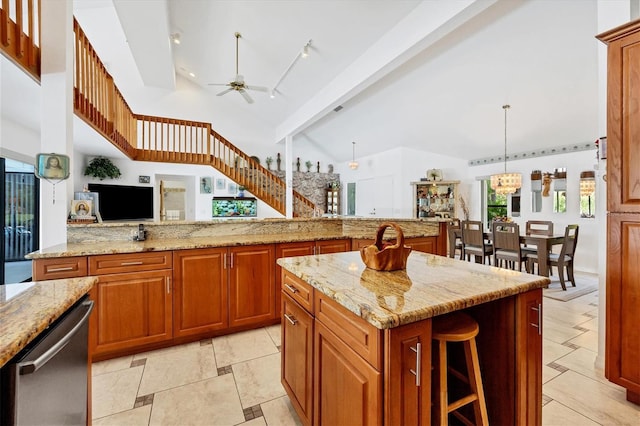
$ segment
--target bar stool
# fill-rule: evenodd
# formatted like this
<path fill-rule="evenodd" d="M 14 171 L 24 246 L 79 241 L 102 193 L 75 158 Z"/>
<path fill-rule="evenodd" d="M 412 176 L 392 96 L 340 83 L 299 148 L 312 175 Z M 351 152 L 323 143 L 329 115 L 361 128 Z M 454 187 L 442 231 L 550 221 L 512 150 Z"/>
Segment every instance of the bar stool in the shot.
<path fill-rule="evenodd" d="M 448 425 L 448 414 L 451 413 L 466 424 L 474 424 L 456 410 L 473 402 L 475 425 L 488 425 L 488 418 L 480 372 L 477 348 L 475 338 L 479 331 L 478 323 L 468 315 L 461 312 L 457 312 L 439 317 L 434 317 L 432 323 L 432 339 L 437 342 L 438 361 L 434 367 L 437 377 L 434 381 L 434 416 L 436 425 Z M 452 368 L 448 368 L 447 355 L 447 342 L 463 342 L 467 372 L 467 377 Z M 454 402 L 448 403 L 448 382 L 447 374 L 448 370 L 456 377 L 469 385 L 471 393 Z"/>

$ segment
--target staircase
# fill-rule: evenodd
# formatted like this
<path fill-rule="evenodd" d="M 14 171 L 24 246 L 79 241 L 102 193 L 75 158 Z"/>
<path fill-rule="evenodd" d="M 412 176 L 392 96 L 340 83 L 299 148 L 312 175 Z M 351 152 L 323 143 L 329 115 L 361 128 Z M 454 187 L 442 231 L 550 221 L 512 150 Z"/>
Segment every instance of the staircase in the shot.
<path fill-rule="evenodd" d="M 132 160 L 210 165 L 282 214 L 286 213 L 286 183 L 212 129 L 209 123 L 141 115 L 133 113 L 77 22 L 74 20 L 75 47 L 74 68 L 74 112 Z M 0 4 L 0 51 L 36 80 L 40 81 L 40 58 L 39 39 L 35 38 L 34 28 L 40 28 L 38 0 L 3 0 Z M 293 216 L 308 217 L 313 215 L 315 204 L 297 192 L 293 190 Z"/>
<path fill-rule="evenodd" d="M 286 183 L 212 129 L 209 123 L 142 115 L 133 113 L 94 50 L 78 23 L 74 20 L 75 45 L 74 112 L 132 160 L 144 161 L 210 165 L 240 185 L 283 215 L 286 211 Z M 315 204 L 294 190 L 293 211 L 294 216 L 309 217 L 313 215 Z"/>

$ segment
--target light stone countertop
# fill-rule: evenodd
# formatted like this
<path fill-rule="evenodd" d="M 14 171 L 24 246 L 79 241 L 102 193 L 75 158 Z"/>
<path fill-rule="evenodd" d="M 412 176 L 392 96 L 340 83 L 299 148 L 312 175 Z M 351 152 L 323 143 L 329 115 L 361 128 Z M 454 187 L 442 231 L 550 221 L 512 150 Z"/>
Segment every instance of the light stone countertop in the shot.
<path fill-rule="evenodd" d="M 277 259 L 279 265 L 358 316 L 380 329 L 387 329 L 525 292 L 545 286 L 550 282 L 549 278 L 414 251 L 410 254 L 405 271 L 380 272 L 366 268 L 358 252 L 353 252 Z"/>
<path fill-rule="evenodd" d="M 78 278 L 54 280 L 14 284 L 0 285 L 0 368 L 4 365 L 83 296 L 88 293 L 97 281 L 96 277 Z"/>
<path fill-rule="evenodd" d="M 133 253 L 156 251 L 191 249 L 209 248 L 235 246 L 280 243 L 316 240 L 325 240 L 345 238 L 341 233 L 329 233 L 315 233 L 311 234 L 305 233 L 233 235 L 229 235 L 214 237 L 201 237 L 179 238 L 153 239 L 142 241 L 128 241 L 69 243 L 60 244 L 36 251 L 25 257 L 34 259 L 106 254 Z"/>

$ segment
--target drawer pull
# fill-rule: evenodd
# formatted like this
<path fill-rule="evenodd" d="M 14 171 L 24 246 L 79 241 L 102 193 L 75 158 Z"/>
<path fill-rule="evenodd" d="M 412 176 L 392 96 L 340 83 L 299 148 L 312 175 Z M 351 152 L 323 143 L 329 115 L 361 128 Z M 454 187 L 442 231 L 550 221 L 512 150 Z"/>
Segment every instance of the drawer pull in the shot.
<path fill-rule="evenodd" d="M 295 319 L 296 318 L 285 313 L 284 316 L 292 325 L 296 325 L 298 321 Z"/>
<path fill-rule="evenodd" d="M 128 266 L 141 265 L 144 263 L 141 261 L 133 261 L 131 262 L 121 262 L 121 266 Z"/>
<path fill-rule="evenodd" d="M 421 384 L 421 343 L 417 343 L 415 349 L 414 347 L 410 347 L 410 349 L 416 353 L 416 365 L 415 370 L 411 369 L 410 368 L 410 372 L 416 376 L 415 384 L 419 387 Z"/>
<path fill-rule="evenodd" d="M 65 267 L 51 268 L 46 271 L 48 272 L 55 272 L 70 271 L 74 269 L 73 267 L 69 266 L 70 267 Z"/>
<path fill-rule="evenodd" d="M 170 294 L 171 292 L 171 288 L 170 277 L 166 277 L 166 288 L 167 294 Z"/>
<path fill-rule="evenodd" d="M 533 307 L 531 309 L 538 312 L 537 313 L 538 318 L 537 320 L 537 324 L 533 323 L 530 323 L 531 326 L 538 328 L 538 334 L 542 336 L 542 305 L 540 304 L 539 303 L 537 308 Z"/>
<path fill-rule="evenodd" d="M 295 294 L 296 293 L 299 291 L 298 289 L 288 284 L 284 284 L 285 287 L 290 291 Z"/>
<path fill-rule="evenodd" d="M 223 255 L 223 268 L 226 269 L 227 269 L 227 255 L 225 252 Z"/>

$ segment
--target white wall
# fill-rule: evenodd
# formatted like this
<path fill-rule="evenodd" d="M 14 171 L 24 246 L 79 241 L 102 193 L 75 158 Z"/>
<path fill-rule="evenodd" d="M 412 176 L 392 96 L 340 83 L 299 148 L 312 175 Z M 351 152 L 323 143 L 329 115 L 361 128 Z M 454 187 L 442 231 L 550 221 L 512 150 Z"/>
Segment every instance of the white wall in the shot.
<path fill-rule="evenodd" d="M 126 159 L 112 159 L 113 163 L 120 169 L 122 176 L 118 179 L 107 179 L 103 181 L 84 175 L 84 170 L 92 158 L 78 154 L 74 156 L 75 179 L 74 184 L 74 191 L 82 191 L 85 185 L 89 183 L 100 183 L 120 185 L 154 186 L 154 220 L 159 220 L 159 191 L 160 179 L 185 182 L 186 194 L 186 203 L 185 220 L 210 220 L 212 211 L 211 201 L 213 196 L 235 196 L 237 193 L 229 193 L 226 188 L 222 191 L 215 190 L 215 180 L 220 177 L 226 180 L 227 185 L 232 181 L 210 166 L 204 166 L 147 162 L 140 161 L 136 162 Z M 262 201 L 258 201 L 258 218 L 282 217 L 282 215 Z M 211 177 L 213 184 L 212 194 L 200 194 L 200 187 L 199 183 L 201 177 Z M 150 184 L 141 184 L 138 180 L 138 176 L 150 176 Z M 245 192 L 246 196 L 252 196 L 252 194 Z"/>
<path fill-rule="evenodd" d="M 528 220 L 550 220 L 554 222 L 554 232 L 558 234 L 563 233 L 567 224 L 576 224 L 580 225 L 579 232 L 578 245 L 576 251 L 575 269 L 583 272 L 598 273 L 599 251 L 607 250 L 604 245 L 599 245 L 599 232 L 601 223 L 606 222 L 604 215 L 597 215 L 595 219 L 581 218 L 579 202 L 579 180 L 580 172 L 594 169 L 596 165 L 596 151 L 592 150 L 513 161 L 509 161 L 507 165 L 507 171 L 522 173 L 521 204 L 521 216 L 513 218 L 522 228 Z M 531 171 L 536 169 L 545 172 L 551 172 L 558 167 L 567 167 L 567 213 L 553 213 L 553 196 L 543 197 L 542 208 L 541 212 L 531 212 Z M 470 218 L 476 220 L 480 220 L 480 197 L 479 184 L 473 180 L 477 177 L 486 176 L 504 171 L 504 163 L 469 167 L 468 172 L 468 180 L 473 188 L 472 192 L 471 203 L 473 207 Z M 596 195 L 597 201 L 602 199 Z"/>
<path fill-rule="evenodd" d="M 0 123 L 0 155 L 27 163 L 34 164 L 35 160 L 36 154 L 40 152 L 40 134 L 32 130 L 3 117 Z"/>

